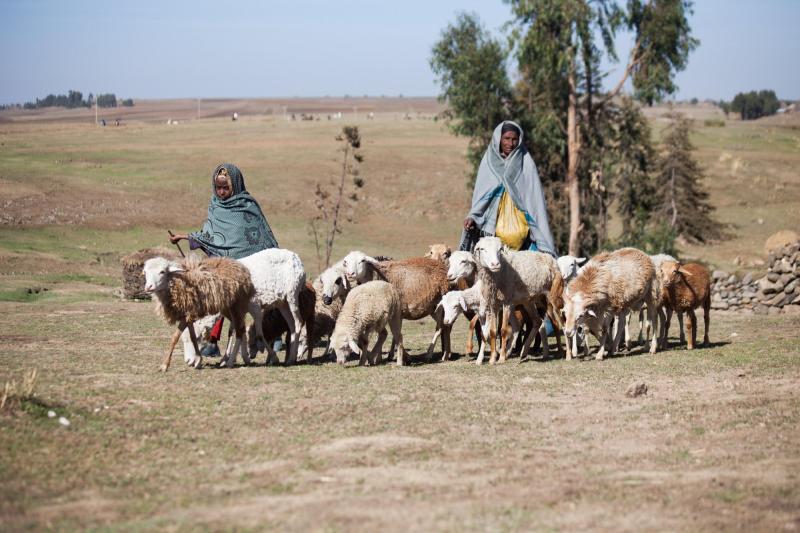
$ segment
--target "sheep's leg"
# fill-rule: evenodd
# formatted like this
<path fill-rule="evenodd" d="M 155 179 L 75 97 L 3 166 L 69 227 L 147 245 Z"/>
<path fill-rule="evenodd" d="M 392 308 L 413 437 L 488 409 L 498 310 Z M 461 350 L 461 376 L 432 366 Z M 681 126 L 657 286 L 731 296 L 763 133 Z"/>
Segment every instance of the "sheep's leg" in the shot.
<path fill-rule="evenodd" d="M 263 310 L 259 302 L 251 301 L 248 305 L 248 313 L 252 316 L 254 321 L 253 325 L 255 329 L 255 344 L 257 352 L 264 351 L 268 346 L 263 334 Z"/>
<path fill-rule="evenodd" d="M 650 349 L 648 353 L 655 354 L 658 348 L 659 342 L 658 336 L 656 333 L 658 330 L 658 322 L 659 312 L 658 308 L 654 305 L 648 305 L 647 308 L 648 321 L 652 324 L 652 336 L 650 342 Z"/>
<path fill-rule="evenodd" d="M 180 338 L 183 331 L 186 327 L 186 323 L 181 323 L 183 324 L 179 324 L 178 328 L 172 337 L 169 349 L 163 361 L 161 368 L 161 372 L 166 372 L 169 367 L 171 362 L 172 354 L 176 345 Z"/>
<path fill-rule="evenodd" d="M 451 359 L 451 342 L 450 344 L 451 336 L 451 325 L 442 324 L 441 345 L 442 343 L 442 361 Z"/>
<path fill-rule="evenodd" d="M 488 318 L 489 322 L 489 337 L 490 357 L 489 364 L 494 364 L 496 360 L 497 356 L 497 348 L 496 344 L 497 338 L 496 339 L 497 331 L 497 317 L 493 311 Z"/>
<path fill-rule="evenodd" d="M 202 358 L 200 352 L 198 341 L 195 330 L 193 322 L 189 322 L 187 326 L 192 345 L 196 355 L 192 366 L 198 370 L 202 365 Z"/>
<path fill-rule="evenodd" d="M 542 342 L 542 357 L 545 359 L 549 358 L 549 341 L 547 333 L 547 327 L 543 319 L 538 331 Z M 559 348 L 560 350 L 560 343 Z"/>
<path fill-rule="evenodd" d="M 595 360 L 603 360 L 606 353 L 606 343 L 608 339 L 611 327 L 613 327 L 613 324 L 607 324 L 605 323 L 601 325 L 601 330 L 598 338 L 599 344 L 598 350 L 595 356 Z"/>
<path fill-rule="evenodd" d="M 296 363 L 298 344 L 298 328 L 301 327 L 302 322 L 299 321 L 299 313 L 297 313 L 291 309 L 290 305 L 281 305 L 279 310 L 287 324 L 288 328 L 288 340 L 287 353 L 285 361 L 286 366 Z"/>
<path fill-rule="evenodd" d="M 247 341 L 247 337 L 246 330 L 244 324 L 245 317 L 243 315 L 237 322 L 236 334 L 237 336 L 237 343 L 234 347 L 239 347 L 244 364 L 248 366 L 252 363 L 248 352 L 246 349 Z"/>
<path fill-rule="evenodd" d="M 388 332 L 385 326 L 381 331 L 373 348 L 371 352 L 370 351 L 369 364 L 372 365 L 381 364 L 382 360 L 382 351 L 383 345 L 385 341 L 388 336 Z"/>
<path fill-rule="evenodd" d="M 677 320 L 679 325 L 680 333 L 680 343 L 683 344 L 686 342 L 686 337 L 684 333 L 684 323 L 683 312 L 679 311 L 677 311 Z"/>
<path fill-rule="evenodd" d="M 403 366 L 404 362 L 404 352 L 402 332 L 402 313 L 398 310 L 394 317 L 393 316 L 390 322 L 390 328 L 392 335 L 392 343 L 396 352 L 397 366 Z"/>
<path fill-rule="evenodd" d="M 427 350 L 426 358 L 426 362 L 430 362 L 435 345 L 436 342 L 442 332 L 440 321 L 435 315 L 431 315 L 436 323 L 436 328 Z"/>
<path fill-rule="evenodd" d="M 612 345 L 612 353 L 616 353 L 620 350 L 620 346 L 624 337 L 627 345 L 629 342 L 629 332 L 628 327 L 630 312 L 623 311 L 617 315 L 617 326 Z"/>
<path fill-rule="evenodd" d="M 531 327 L 528 335 L 523 344 L 522 351 L 520 355 L 520 361 L 526 360 L 530 349 L 530 346 L 535 336 L 535 331 L 539 330 L 542 320 L 537 310 L 535 305 L 529 305 L 524 306 L 527 313 L 531 321 Z M 542 335 L 543 349 L 546 344 L 546 334 Z"/>
<path fill-rule="evenodd" d="M 638 337 L 637 344 L 643 344 L 644 340 L 643 336 L 645 325 L 645 311 L 644 307 L 639 309 L 639 332 Z M 646 337 L 650 339 L 649 327 L 651 326 L 647 322 L 647 330 Z"/>
<path fill-rule="evenodd" d="M 470 356 L 472 354 L 474 345 L 473 344 L 474 331 L 476 330 L 476 327 L 479 323 L 479 317 L 476 313 L 470 320 L 468 331 L 468 335 L 465 350 L 467 356 Z"/>
<path fill-rule="evenodd" d="M 478 326 L 482 333 L 482 338 L 480 342 L 477 357 L 475 361 L 476 365 L 482 365 L 485 356 L 485 352 L 487 341 L 491 340 L 491 334 L 489 328 L 489 323 L 487 318 L 482 321 L 479 320 Z"/>
<path fill-rule="evenodd" d="M 228 334 L 228 340 L 225 355 L 220 363 L 220 367 L 225 366 L 229 368 L 233 368 L 235 364 L 239 347 L 238 342 L 238 337 L 234 337 L 233 334 L 237 326 L 232 319 Z"/>
<path fill-rule="evenodd" d="M 513 307 L 510 305 L 503 305 L 502 308 L 501 324 L 500 331 L 501 339 L 500 362 L 506 362 L 509 350 L 509 342 L 511 333 L 510 322 L 510 314 L 513 313 Z"/>
<path fill-rule="evenodd" d="M 668 344 L 669 330 L 671 326 L 671 321 L 673 313 L 673 309 L 665 306 L 665 313 L 661 349 L 664 350 L 668 348 Z"/>
<path fill-rule="evenodd" d="M 687 316 L 685 320 L 687 343 L 687 349 L 691 350 L 695 348 L 696 343 L 697 329 L 697 320 L 696 315 L 693 309 L 687 309 Z"/>
<path fill-rule="evenodd" d="M 181 340 L 183 347 L 184 356 L 184 360 L 188 366 L 193 366 L 196 364 L 196 360 L 200 357 L 200 352 L 195 349 L 190 336 L 187 328 L 181 335 Z"/>

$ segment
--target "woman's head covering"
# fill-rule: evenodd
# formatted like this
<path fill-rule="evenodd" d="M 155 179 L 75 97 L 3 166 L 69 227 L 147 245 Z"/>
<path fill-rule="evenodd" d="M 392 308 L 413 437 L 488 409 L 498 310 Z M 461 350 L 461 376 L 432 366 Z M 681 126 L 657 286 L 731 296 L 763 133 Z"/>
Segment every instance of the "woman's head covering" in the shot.
<path fill-rule="evenodd" d="M 510 121 L 506 121 L 502 123 L 501 136 L 506 133 L 510 131 L 515 133 L 521 137 L 521 131 L 518 126 L 514 123 Z"/>
<path fill-rule="evenodd" d="M 268 248 L 273 248 L 279 246 L 258 203 L 246 190 L 242 173 L 235 165 L 225 163 L 218 166 L 212 174 L 212 195 L 208 209 L 208 216 L 201 231 L 190 234 L 190 238 L 196 242 L 208 255 L 219 256 L 226 256 L 238 259 Z M 214 181 L 223 167 L 231 179 L 232 195 L 224 200 L 217 197 Z"/>
<path fill-rule="evenodd" d="M 499 202 L 503 192 L 507 191 L 515 206 L 523 212 L 530 229 L 529 239 L 535 243 L 539 250 L 555 256 L 556 250 L 549 226 L 543 190 L 535 164 L 525 146 L 524 135 L 520 126 L 512 121 L 504 121 L 495 128 L 490 144 L 487 148 L 479 167 L 472 198 L 472 205 L 468 216 L 474 220 L 480 230 L 487 234 L 494 234 Z M 515 131 L 519 134 L 519 144 L 505 159 L 500 155 L 500 139 L 504 131 Z M 467 236 L 462 233 L 462 249 Z"/>

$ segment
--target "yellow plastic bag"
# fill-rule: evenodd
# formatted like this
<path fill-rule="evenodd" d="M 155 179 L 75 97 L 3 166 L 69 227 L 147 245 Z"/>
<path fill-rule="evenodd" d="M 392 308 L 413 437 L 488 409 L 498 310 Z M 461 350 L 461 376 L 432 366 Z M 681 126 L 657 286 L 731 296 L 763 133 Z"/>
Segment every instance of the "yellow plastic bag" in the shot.
<path fill-rule="evenodd" d="M 501 197 L 499 205 L 495 232 L 497 237 L 510 248 L 514 250 L 519 250 L 522 246 L 529 232 L 529 228 L 523 211 L 519 210 L 514 204 L 508 192 L 504 191 Z"/>

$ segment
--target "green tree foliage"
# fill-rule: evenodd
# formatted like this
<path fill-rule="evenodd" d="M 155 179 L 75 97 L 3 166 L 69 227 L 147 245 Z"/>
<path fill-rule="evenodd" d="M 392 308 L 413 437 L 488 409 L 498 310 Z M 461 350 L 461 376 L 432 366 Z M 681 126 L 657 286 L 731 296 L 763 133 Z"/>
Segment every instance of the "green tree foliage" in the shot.
<path fill-rule="evenodd" d="M 127 99 L 125 99 L 121 101 L 122 106 L 127 107 L 132 107 L 134 106 L 134 102 L 133 99 L 129 98 Z"/>
<path fill-rule="evenodd" d="M 476 14 L 461 13 L 454 24 L 449 25 L 442 33 L 440 40 L 434 46 L 430 64 L 433 71 L 438 77 L 443 91 L 439 98 L 449 104 L 450 128 L 454 134 L 471 138 L 468 150 L 468 158 L 474 170 L 469 174 L 469 187 L 472 187 L 480 160 L 491 138 L 494 127 L 509 116 L 512 88 L 504 65 L 508 51 L 483 28 Z"/>
<path fill-rule="evenodd" d="M 694 148 L 690 140 L 691 122 L 681 115 L 673 115 L 671 124 L 665 132 L 655 168 L 656 194 L 655 210 L 674 233 L 691 242 L 706 242 L 724 237 L 724 227 L 712 217 L 714 209 L 708 202 L 709 195 L 702 185 L 703 171 L 692 155 Z"/>
<path fill-rule="evenodd" d="M 32 109 L 50 107 L 58 107 L 73 108 L 86 107 L 90 104 L 83 100 L 83 96 L 80 91 L 70 90 L 67 95 L 58 95 L 50 94 L 42 99 L 37 98 L 35 102 L 29 102 L 24 105 L 24 109 Z"/>
<path fill-rule="evenodd" d="M 772 90 L 762 90 L 760 91 L 751 91 L 747 93 L 738 93 L 731 103 L 730 110 L 736 112 L 740 113 L 742 120 L 751 120 L 775 114 L 780 107 L 780 103 L 774 91 Z"/>

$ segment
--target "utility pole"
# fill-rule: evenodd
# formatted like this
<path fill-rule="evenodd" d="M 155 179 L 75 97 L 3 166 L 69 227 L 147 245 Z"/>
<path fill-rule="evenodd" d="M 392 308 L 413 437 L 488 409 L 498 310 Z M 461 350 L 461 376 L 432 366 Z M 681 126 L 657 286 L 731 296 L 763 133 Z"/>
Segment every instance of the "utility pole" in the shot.
<path fill-rule="evenodd" d="M 98 122 L 98 109 L 97 96 L 95 96 L 95 102 L 94 100 L 95 108 L 95 123 L 97 126 Z"/>
<path fill-rule="evenodd" d="M 197 100 L 197 117 L 198 121 L 200 117 L 200 104 L 201 100 L 199 97 Z"/>

